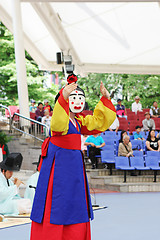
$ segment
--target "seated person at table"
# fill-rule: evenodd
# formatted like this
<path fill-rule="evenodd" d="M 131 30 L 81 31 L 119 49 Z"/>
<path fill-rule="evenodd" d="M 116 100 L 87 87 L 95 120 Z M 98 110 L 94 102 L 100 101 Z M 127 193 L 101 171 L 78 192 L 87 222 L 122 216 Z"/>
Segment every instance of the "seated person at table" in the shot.
<path fill-rule="evenodd" d="M 134 140 L 145 140 L 142 136 L 140 132 L 141 132 L 141 127 L 140 126 L 136 126 L 135 130 L 136 128 L 136 133 L 134 133 Z"/>
<path fill-rule="evenodd" d="M 150 110 L 150 114 L 152 118 L 159 117 L 160 117 L 160 108 L 158 108 L 158 105 L 156 101 L 155 102 L 154 100 L 153 105 Z"/>
<path fill-rule="evenodd" d="M 109 131 L 113 131 L 117 132 L 119 128 L 119 121 L 117 117 L 116 118 L 115 120 L 109 128 Z"/>
<path fill-rule="evenodd" d="M 146 141 L 147 150 L 150 151 L 160 151 L 160 141 L 155 135 L 155 131 L 153 130 L 152 129 L 149 133 L 148 137 Z"/>
<path fill-rule="evenodd" d="M 130 137 L 128 135 L 124 135 L 123 138 L 123 142 L 121 143 L 119 143 L 118 156 L 130 157 L 134 155 L 133 154 L 132 145 L 130 141 Z"/>
<path fill-rule="evenodd" d="M 122 118 L 123 117 L 127 119 L 127 116 L 125 106 L 121 104 L 122 100 L 120 99 L 118 99 L 117 102 L 118 103 L 115 108 L 116 108 L 116 111 L 117 117 L 121 117 Z"/>
<path fill-rule="evenodd" d="M 86 140 L 84 144 L 84 145 L 89 146 L 89 157 L 92 163 L 92 169 L 95 169 L 97 167 L 96 158 L 95 156 L 98 155 L 100 155 L 100 153 L 102 149 L 103 146 L 104 148 L 105 144 L 105 143 L 103 139 L 100 135 L 101 134 L 96 134 L 89 136 Z"/>
<path fill-rule="evenodd" d="M 150 114 L 151 113 L 147 112 L 145 114 L 145 118 L 142 122 L 143 126 L 142 130 L 143 128 L 143 131 L 148 131 L 153 129 L 154 131 L 155 129 L 155 124 L 154 120 L 150 118 Z"/>
<path fill-rule="evenodd" d="M 0 214 L 7 215 L 16 215 L 20 214 L 29 213 L 31 212 L 31 203 L 30 199 L 21 198 L 19 194 L 18 193 L 20 184 L 22 183 L 18 178 L 14 178 L 13 182 L 10 178 L 11 178 L 13 174 L 13 171 L 19 171 L 22 161 L 22 155 L 20 154 L 14 153 L 10 153 L 7 158 L 1 162 L 0 163 L 1 172 L 0 173 Z"/>

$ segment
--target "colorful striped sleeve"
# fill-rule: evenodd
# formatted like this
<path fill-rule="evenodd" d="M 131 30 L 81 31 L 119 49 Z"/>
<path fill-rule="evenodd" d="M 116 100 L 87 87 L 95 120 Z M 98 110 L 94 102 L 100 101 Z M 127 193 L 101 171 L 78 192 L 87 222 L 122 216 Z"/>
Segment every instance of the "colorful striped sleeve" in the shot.
<path fill-rule="evenodd" d="M 114 121 L 116 117 L 116 111 L 111 101 L 104 97 L 102 97 L 97 105 L 94 110 L 93 117 L 92 115 L 88 115 L 85 117 L 84 117 L 80 115 L 77 118 L 77 119 L 81 126 L 81 134 L 86 134 L 88 135 L 106 131 Z"/>
<path fill-rule="evenodd" d="M 53 137 L 53 132 L 55 132 L 59 135 L 65 135 L 67 133 L 69 125 L 69 102 L 64 99 L 63 94 L 61 94 L 58 99 L 54 107 L 52 116 L 51 121 L 51 134 Z"/>

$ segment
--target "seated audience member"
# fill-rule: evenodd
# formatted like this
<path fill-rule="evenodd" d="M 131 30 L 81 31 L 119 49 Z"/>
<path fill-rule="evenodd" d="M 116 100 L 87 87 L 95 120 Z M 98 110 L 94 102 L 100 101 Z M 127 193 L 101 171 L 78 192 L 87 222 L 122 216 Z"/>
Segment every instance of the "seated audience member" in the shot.
<path fill-rule="evenodd" d="M 148 131 L 153 129 L 154 131 L 155 129 L 155 124 L 154 120 L 150 118 L 150 113 L 148 112 L 145 113 L 145 118 L 142 122 L 143 126 L 142 130 L 144 131 Z"/>
<path fill-rule="evenodd" d="M 140 99 L 139 96 L 136 96 L 134 100 L 136 101 L 133 103 L 132 104 L 132 112 L 135 112 L 137 115 L 137 112 L 142 112 L 142 106 L 140 102 L 139 104 Z"/>
<path fill-rule="evenodd" d="M 156 101 L 155 102 L 154 100 L 153 105 L 150 110 L 150 114 L 152 118 L 159 117 L 160 117 L 160 108 L 158 108 L 158 105 Z"/>
<path fill-rule="evenodd" d="M 49 111 L 50 110 L 46 109 L 44 111 L 44 117 L 42 117 L 42 123 L 48 126 L 49 128 L 50 126 L 51 116 L 49 115 Z"/>
<path fill-rule="evenodd" d="M 152 129 L 149 133 L 148 137 L 146 141 L 147 150 L 150 151 L 160 151 L 160 141 L 155 135 L 155 131 L 153 130 Z"/>
<path fill-rule="evenodd" d="M 123 142 L 119 143 L 118 156 L 130 157 L 134 155 L 133 154 L 132 145 L 130 141 L 130 137 L 128 135 L 124 135 L 123 138 Z"/>
<path fill-rule="evenodd" d="M 37 165 L 37 167 L 36 172 L 32 175 L 30 177 L 27 182 L 27 186 L 25 192 L 24 197 L 30 199 L 32 204 L 33 204 L 34 197 L 37 184 L 39 176 L 39 172 L 38 169 L 39 163 L 41 158 L 41 154 L 39 157 L 39 161 L 38 162 L 34 162 L 31 164 Z"/>
<path fill-rule="evenodd" d="M 93 169 L 97 168 L 97 164 L 95 155 L 100 155 L 100 153 L 102 149 L 103 146 L 104 148 L 105 144 L 105 143 L 103 139 L 100 135 L 101 134 L 95 134 L 90 136 L 89 136 L 86 140 L 84 144 L 84 145 L 89 146 L 89 157 L 92 163 L 92 169 Z"/>
<path fill-rule="evenodd" d="M 18 178 L 14 178 L 13 182 L 10 178 L 11 178 L 13 174 L 13 171 L 19 171 L 22 161 L 22 156 L 21 154 L 17 154 L 16 159 L 14 153 L 10 153 L 7 158 L 1 162 L 0 163 L 1 172 L 0 173 L 0 214 L 7 215 L 16 215 L 26 213 L 30 213 L 31 211 L 31 203 L 30 199 L 21 198 L 19 194 L 18 193 L 20 184 L 22 183 Z"/>
<path fill-rule="evenodd" d="M 125 106 L 121 104 L 121 99 L 118 99 L 117 102 L 118 103 L 115 108 L 116 108 L 116 113 L 118 117 L 123 117 L 127 119 L 126 111 Z"/>
<path fill-rule="evenodd" d="M 45 104 L 44 109 L 44 110 L 47 109 L 49 110 L 49 113 L 53 113 L 53 111 L 52 107 L 48 104 L 48 100 L 46 98 L 44 101 L 44 106 Z"/>
<path fill-rule="evenodd" d="M 123 136 L 126 135 L 127 135 L 127 131 L 123 130 L 122 132 L 121 130 L 121 135 L 119 141 L 119 143 L 122 143 L 123 141 Z"/>
<path fill-rule="evenodd" d="M 37 110 L 35 111 L 36 115 L 36 120 L 40 122 L 42 121 L 42 117 L 44 116 L 44 112 L 43 105 L 40 101 L 38 104 Z"/>
<path fill-rule="evenodd" d="M 113 131 L 117 132 L 119 128 L 119 121 L 117 117 L 116 118 L 112 124 L 109 129 L 109 131 Z"/>
<path fill-rule="evenodd" d="M 35 112 L 37 108 L 35 106 L 36 101 L 32 99 L 31 102 L 31 106 L 29 107 L 29 111 L 35 113 Z"/>
<path fill-rule="evenodd" d="M 134 140 L 145 140 L 142 136 L 140 132 L 141 132 L 141 127 L 140 126 L 136 126 L 135 130 L 136 128 L 136 133 L 134 133 Z"/>

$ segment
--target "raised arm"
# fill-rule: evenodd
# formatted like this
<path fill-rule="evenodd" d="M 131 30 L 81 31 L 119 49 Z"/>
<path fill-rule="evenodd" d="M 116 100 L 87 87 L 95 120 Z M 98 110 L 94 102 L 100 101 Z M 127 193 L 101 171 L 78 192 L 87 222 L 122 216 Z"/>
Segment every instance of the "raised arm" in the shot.
<path fill-rule="evenodd" d="M 94 110 L 93 116 L 89 115 L 85 116 L 87 117 L 79 116 L 78 116 L 77 120 L 78 120 L 81 126 L 81 133 L 84 134 L 92 134 L 106 131 L 110 126 L 112 124 L 116 117 L 116 112 L 115 108 L 110 100 L 110 97 L 108 92 L 104 86 L 102 82 L 101 82 L 100 86 L 100 90 L 103 96 L 102 97 L 97 105 Z"/>
<path fill-rule="evenodd" d="M 71 92 L 75 90 L 77 88 L 77 84 L 76 83 L 72 83 L 70 84 L 65 86 L 65 87 L 62 91 L 62 92 L 59 97 L 54 107 L 52 116 L 51 121 L 51 131 L 53 131 L 59 133 L 60 135 L 62 134 L 66 134 L 68 130 L 69 120 L 69 103 L 68 98 Z"/>

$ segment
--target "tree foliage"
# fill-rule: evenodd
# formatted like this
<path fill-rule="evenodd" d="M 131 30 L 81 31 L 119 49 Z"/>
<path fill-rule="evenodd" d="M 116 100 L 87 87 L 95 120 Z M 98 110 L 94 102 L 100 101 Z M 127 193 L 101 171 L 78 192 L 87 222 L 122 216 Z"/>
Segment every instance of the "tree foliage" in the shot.
<path fill-rule="evenodd" d="M 1 22 L 0 24 L 0 79 L 0 100 L 2 104 L 9 105 L 19 105 L 18 100 L 17 81 L 16 68 L 14 48 L 14 41 L 13 36 L 8 30 Z M 43 84 L 47 77 L 44 71 L 39 70 L 37 65 L 31 57 L 26 51 L 25 53 L 26 61 L 26 65 L 27 79 L 29 99 L 35 99 L 38 103 L 38 101 L 42 101 L 47 98 L 50 102 L 50 104 L 54 104 L 54 98 L 58 91 L 58 87 L 56 85 L 52 84 L 51 88 L 44 88 L 44 84 Z"/>

